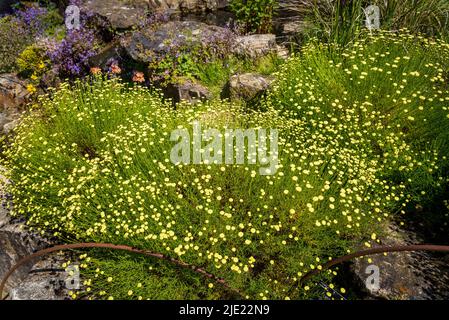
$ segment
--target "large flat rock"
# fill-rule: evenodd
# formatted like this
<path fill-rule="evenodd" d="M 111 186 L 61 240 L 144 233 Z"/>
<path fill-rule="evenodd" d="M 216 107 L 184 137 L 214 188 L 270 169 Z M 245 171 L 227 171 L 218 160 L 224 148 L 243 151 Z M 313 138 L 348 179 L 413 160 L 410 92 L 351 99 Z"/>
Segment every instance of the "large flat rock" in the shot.
<path fill-rule="evenodd" d="M 257 97 L 267 91 L 274 79 L 271 77 L 265 76 L 255 73 L 245 73 L 243 74 L 237 74 L 232 76 L 227 84 L 224 89 L 222 95 L 223 98 L 229 98 L 232 100 L 241 100 L 248 101 Z"/>
<path fill-rule="evenodd" d="M 142 21 L 150 8 L 149 2 L 144 0 L 134 0 L 130 1 L 116 0 L 86 0 L 82 2 L 81 11 L 100 19 L 102 19 L 114 29 L 128 29 Z"/>
<path fill-rule="evenodd" d="M 149 63 L 154 59 L 154 55 L 163 55 L 169 52 L 171 48 L 185 46 L 197 46 L 213 38 L 226 37 L 230 32 L 228 29 L 199 22 L 193 21 L 171 21 L 161 25 L 155 29 L 150 27 L 143 30 L 134 32 L 131 36 L 122 39 L 121 44 L 131 58 L 140 63 Z"/>
<path fill-rule="evenodd" d="M 48 300 L 62 299 L 67 296 L 67 290 L 64 289 L 65 272 L 61 272 L 61 266 L 65 257 L 57 254 L 35 261 L 31 261 L 15 271 L 8 280 L 6 286 L 6 290 L 9 294 L 8 299 L 23 300 L 43 299 Z M 10 198 L 5 192 L 5 185 L 10 182 L 4 177 L 5 169 L 0 166 L 0 198 L 1 202 L 0 207 L 0 281 L 4 277 L 9 270 L 21 259 L 30 255 L 39 250 L 49 246 L 50 242 L 43 238 L 28 231 L 23 223 L 9 216 L 9 207 L 6 203 L 10 202 Z"/>
<path fill-rule="evenodd" d="M 16 3 L 18 1 L 14 0 L 1 0 L 0 3 L 0 14 L 9 13 L 12 11 L 11 5 Z"/>
<path fill-rule="evenodd" d="M 107 26 L 117 30 L 129 29 L 135 26 L 139 26 L 149 13 L 158 12 L 167 12 L 198 13 L 208 11 L 214 11 L 226 7 L 229 1 L 225 0 L 126 0 L 83 0 L 81 4 L 81 10 L 89 15 L 94 16 L 101 19 Z"/>

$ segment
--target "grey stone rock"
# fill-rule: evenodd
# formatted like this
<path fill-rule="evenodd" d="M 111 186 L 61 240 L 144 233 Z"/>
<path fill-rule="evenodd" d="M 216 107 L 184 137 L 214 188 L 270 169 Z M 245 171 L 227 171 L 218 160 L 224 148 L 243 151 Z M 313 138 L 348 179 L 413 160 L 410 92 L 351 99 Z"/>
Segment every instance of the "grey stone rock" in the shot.
<path fill-rule="evenodd" d="M 285 34 L 289 34 L 293 35 L 298 33 L 302 31 L 304 27 L 304 24 L 300 22 L 296 21 L 291 21 L 284 24 L 283 23 L 283 28 L 282 32 Z"/>
<path fill-rule="evenodd" d="M 204 100 L 210 99 L 212 95 L 209 90 L 200 84 L 189 79 L 185 80 L 180 80 L 178 83 L 170 84 L 164 89 L 164 94 L 167 98 L 171 98 L 175 102 L 185 101 L 192 102 L 196 102 Z"/>
<path fill-rule="evenodd" d="M 289 57 L 290 53 L 288 49 L 284 46 L 280 45 L 277 45 L 276 50 L 277 56 L 282 59 L 287 59 Z"/>
<path fill-rule="evenodd" d="M 207 24 L 230 28 L 231 27 L 236 27 L 235 15 L 228 11 L 222 10 L 218 10 L 216 11 L 212 11 L 204 13 L 182 13 L 181 15 L 171 14 L 172 20 L 185 20 L 183 21 L 191 20 L 196 21 L 194 20 L 200 21 Z"/>
<path fill-rule="evenodd" d="M 15 127 L 18 123 L 18 119 L 20 118 L 20 114 L 17 110 L 13 109 L 9 109 L 3 110 L 0 109 L 0 135 L 3 134 L 7 134 L 11 132 L 11 130 L 15 128 Z"/>
<path fill-rule="evenodd" d="M 9 13 L 12 11 L 11 5 L 17 2 L 18 1 L 12 0 L 1 0 L 0 3 L 0 14 Z"/>
<path fill-rule="evenodd" d="M 10 268 L 22 258 L 31 254 L 37 250 L 42 249 L 48 245 L 47 241 L 35 235 L 28 233 L 25 229 L 23 223 L 14 223 L 10 222 L 0 228 L 0 277 L 2 277 L 8 272 Z M 32 262 L 25 265 L 14 273 L 10 278 L 7 284 L 7 289 L 10 289 L 14 287 L 26 277 L 32 266 Z"/>
<path fill-rule="evenodd" d="M 202 43 L 208 38 L 216 36 L 217 33 L 230 33 L 227 29 L 220 27 L 194 21 L 172 21 L 161 25 L 157 29 L 148 28 L 134 33 L 130 36 L 121 39 L 121 44 L 131 58 L 140 63 L 146 63 L 150 62 L 154 59 L 154 55 L 163 55 L 167 53 L 170 47 L 175 45 L 180 46 L 189 45 L 194 46 Z"/>
<path fill-rule="evenodd" d="M 57 255 L 55 254 L 35 264 L 25 278 L 16 286 L 10 289 L 8 299 L 13 300 L 63 300 L 69 297 L 65 282 L 68 276 L 62 266 L 64 262 L 64 255 Z"/>
<path fill-rule="evenodd" d="M 129 0 L 125 1 L 121 0 L 84 0 L 81 5 L 81 10 L 91 14 L 98 19 L 98 24 L 110 27 L 116 30 L 126 30 L 139 25 L 148 13 L 153 12 L 162 12 L 167 11 L 172 12 L 193 13 L 218 10 L 227 6 L 228 0 Z"/>
<path fill-rule="evenodd" d="M 255 73 L 245 73 L 243 74 L 237 74 L 232 76 L 227 84 L 224 89 L 222 95 L 223 98 L 229 98 L 232 100 L 239 100 L 237 99 L 248 101 L 265 92 L 270 86 L 273 81 L 272 77 L 263 76 L 259 74 Z"/>
<path fill-rule="evenodd" d="M 233 49 L 233 53 L 235 54 L 252 58 L 256 58 L 270 53 L 276 53 L 278 49 L 276 41 L 276 36 L 273 34 L 253 34 L 255 35 L 240 36 L 236 38 L 236 42 Z"/>
<path fill-rule="evenodd" d="M 30 94 L 26 88 L 26 82 L 20 79 L 14 74 L 0 74 L 0 109 L 14 108 L 19 107 L 23 105 L 29 100 Z"/>
<path fill-rule="evenodd" d="M 19 284 L 20 285 L 10 290 L 10 300 L 63 300 L 63 298 L 59 298 L 55 292 L 57 290 L 52 288 L 53 284 L 49 282 L 48 278 L 43 278 L 33 275 L 28 278 Z"/>

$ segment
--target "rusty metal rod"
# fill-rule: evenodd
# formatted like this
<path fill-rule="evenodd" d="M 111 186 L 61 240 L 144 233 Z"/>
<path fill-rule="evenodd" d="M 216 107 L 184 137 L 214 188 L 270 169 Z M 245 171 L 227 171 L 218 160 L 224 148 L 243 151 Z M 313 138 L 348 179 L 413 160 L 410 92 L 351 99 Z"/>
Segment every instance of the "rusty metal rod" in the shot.
<path fill-rule="evenodd" d="M 5 285 L 9 277 L 22 265 L 34 259 L 45 255 L 54 252 L 71 249 L 96 248 L 102 248 L 125 251 L 133 253 L 140 254 L 168 261 L 186 269 L 189 269 L 206 277 L 215 281 L 231 291 L 236 292 L 239 296 L 243 296 L 239 291 L 229 286 L 224 279 L 217 277 L 201 268 L 195 266 L 158 253 L 151 252 L 134 248 L 124 245 L 117 245 L 105 243 L 80 243 L 74 244 L 59 245 L 38 251 L 31 255 L 23 258 L 14 265 L 3 278 L 0 284 L 0 297 L 2 297 Z M 419 251 L 426 251 L 449 252 L 449 246 L 439 245 L 407 245 L 403 246 L 385 246 L 368 249 L 349 254 L 330 261 L 323 265 L 321 269 L 315 269 L 310 271 L 300 279 L 300 285 L 304 284 L 308 279 L 333 266 L 352 259 L 369 255 L 392 252 Z"/>
<path fill-rule="evenodd" d="M 8 279 L 16 270 L 24 264 L 36 258 L 41 257 L 50 253 L 63 250 L 74 249 L 97 248 L 101 248 L 126 251 L 133 253 L 140 254 L 164 260 L 186 269 L 189 269 L 195 272 L 220 284 L 227 289 L 237 294 L 242 298 L 242 294 L 237 290 L 229 286 L 225 280 L 217 277 L 201 268 L 175 259 L 162 254 L 139 249 L 124 245 L 118 245 L 106 243 L 79 243 L 75 244 L 58 245 L 38 251 L 30 255 L 19 260 L 6 274 L 3 278 L 0 284 L 0 299 L 2 299 L 5 286 Z"/>
<path fill-rule="evenodd" d="M 430 251 L 445 252 L 449 252 L 449 246 L 445 245 L 429 245 L 424 244 L 420 245 L 414 245 L 392 246 L 382 246 L 374 248 L 363 250 L 350 254 L 334 259 L 324 264 L 321 269 L 314 269 L 305 274 L 300 280 L 298 284 L 302 285 L 308 280 L 312 277 L 318 274 L 322 271 L 330 268 L 333 266 L 352 259 L 369 255 L 384 253 L 395 252 L 420 251 Z"/>

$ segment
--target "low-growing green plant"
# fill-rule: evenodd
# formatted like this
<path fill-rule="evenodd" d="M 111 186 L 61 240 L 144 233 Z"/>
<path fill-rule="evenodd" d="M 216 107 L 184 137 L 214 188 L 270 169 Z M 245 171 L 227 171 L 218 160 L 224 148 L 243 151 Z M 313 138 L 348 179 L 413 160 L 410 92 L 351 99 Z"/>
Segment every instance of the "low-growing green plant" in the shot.
<path fill-rule="evenodd" d="M 39 45 L 34 44 L 29 46 L 17 57 L 16 62 L 17 68 L 19 73 L 23 76 L 27 78 L 31 79 L 34 84 L 38 84 L 41 78 L 46 71 L 48 71 L 49 60 L 46 54 L 45 49 L 38 46 Z"/>
<path fill-rule="evenodd" d="M 232 11 L 235 15 L 238 21 L 243 24 L 246 32 L 251 33 L 266 33 L 272 31 L 272 22 L 273 18 L 278 2 L 277 0 L 232 0 L 230 3 L 230 7 Z"/>
<path fill-rule="evenodd" d="M 253 72 L 265 75 L 269 75 L 276 71 L 281 64 L 285 61 L 275 54 L 270 54 L 254 59 L 245 59 L 240 57 L 232 56 L 232 55 L 224 59 L 215 59 L 206 64 L 198 64 L 195 74 L 195 78 L 197 79 L 210 89 L 215 96 L 220 96 L 221 93 L 224 86 L 229 80 L 232 75 L 240 73 Z"/>
<path fill-rule="evenodd" d="M 348 251 L 380 242 L 385 223 L 407 212 L 411 206 L 426 199 L 447 183 L 447 151 L 436 141 L 447 141 L 449 93 L 445 73 L 449 47 L 446 43 L 404 33 L 399 35 L 381 32 L 367 36 L 337 54 L 326 45 L 311 44 L 279 68 L 276 81 L 266 100 L 261 101 L 259 110 L 248 110 L 219 100 L 192 105 L 184 103 L 174 110 L 157 92 L 137 86 L 130 88 L 116 79 L 104 80 L 97 78 L 85 83 L 64 84 L 50 96 L 43 97 L 30 116 L 24 118 L 16 133 L 16 138 L 5 154 L 5 167 L 9 168 L 7 190 L 12 196 L 13 216 L 25 216 L 30 229 L 66 242 L 106 242 L 126 245 L 159 253 L 199 267 L 223 279 L 244 298 L 263 299 L 292 299 L 334 297 L 331 292 L 323 291 L 316 281 L 320 280 L 344 294 L 346 290 L 333 283 L 336 270 L 325 271 L 304 286 L 299 286 L 298 281 L 308 271 L 322 268 L 323 263 Z M 72 292 L 72 298 L 111 299 L 219 299 L 235 297 L 224 288 L 190 271 L 179 271 L 167 262 L 97 249 L 80 252 L 79 258 L 84 284 L 83 290 Z M 260 164 L 173 164 L 170 155 L 172 148 L 171 133 L 176 129 L 186 129 L 191 135 L 195 119 L 205 128 L 215 128 L 222 134 L 225 129 L 275 128 L 279 130 L 278 155 L 279 163 L 272 175 L 259 175 Z M 203 140 L 202 153 L 211 152 Z"/>
<path fill-rule="evenodd" d="M 31 44 L 34 40 L 32 36 L 19 21 L 11 16 L 0 18 L 0 73 L 11 72 L 15 70 L 15 61 L 17 57 L 27 46 Z"/>
<path fill-rule="evenodd" d="M 418 153 L 432 151 L 406 160 L 401 166 L 413 165 L 409 162 L 428 157 L 437 160 L 437 165 L 434 169 L 416 170 L 405 173 L 395 166 L 388 170 L 391 179 L 404 182 L 417 204 L 427 203 L 440 192 L 447 181 L 447 174 L 449 151 L 449 89 L 447 78 L 449 46 L 446 42 L 427 38 L 421 35 L 414 35 L 408 32 L 394 33 L 383 31 L 371 33 L 366 31 L 361 38 L 345 48 L 334 47 L 330 51 L 328 46 L 318 43 L 310 43 L 304 50 L 301 56 L 294 57 L 292 62 L 282 66 L 279 76 L 280 81 L 276 84 L 268 100 L 269 104 L 315 126 L 315 118 L 330 117 L 347 113 L 345 110 L 353 110 L 359 121 L 372 121 L 362 117 L 357 110 L 367 110 L 379 113 L 391 135 L 401 137 Z M 372 144 L 382 156 L 388 152 L 383 144 L 373 138 Z"/>
<path fill-rule="evenodd" d="M 200 41 L 193 36 L 190 31 L 183 31 L 184 40 L 180 41 L 173 35 L 169 35 L 174 38 L 167 42 L 170 44 L 166 46 L 163 53 L 158 53 L 150 51 L 146 54 L 153 56 L 148 67 L 151 81 L 164 85 L 170 83 L 174 83 L 179 78 L 189 78 L 194 79 L 198 77 L 200 65 L 214 63 L 220 60 L 225 60 L 231 56 L 231 47 L 235 39 L 235 35 L 230 29 L 222 29 L 221 31 L 208 36 L 203 35 Z M 150 28 L 157 28 L 157 25 Z"/>

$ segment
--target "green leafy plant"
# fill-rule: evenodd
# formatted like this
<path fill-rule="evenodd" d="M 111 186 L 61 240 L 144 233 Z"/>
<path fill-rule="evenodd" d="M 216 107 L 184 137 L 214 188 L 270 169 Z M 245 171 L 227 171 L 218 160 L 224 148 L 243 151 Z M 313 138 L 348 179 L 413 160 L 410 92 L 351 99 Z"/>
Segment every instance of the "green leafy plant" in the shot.
<path fill-rule="evenodd" d="M 230 7 L 232 11 L 236 16 L 237 20 L 244 25 L 246 32 L 251 33 L 266 33 L 272 31 L 272 21 L 278 1 L 274 0 L 231 0 Z"/>
<path fill-rule="evenodd" d="M 342 49 L 313 42 L 278 68 L 272 89 L 256 110 L 243 109 L 231 103 L 218 100 L 193 105 L 185 103 L 174 110 L 157 92 L 138 86 L 130 87 L 116 79 L 104 80 L 99 76 L 87 82 L 75 81 L 73 85 L 63 84 L 49 96 L 45 96 L 18 128 L 13 142 L 6 152 L 4 166 L 10 169 L 7 178 L 14 182 L 5 187 L 12 196 L 13 216 L 24 216 L 31 230 L 68 242 L 106 242 L 125 245 L 155 252 L 195 265 L 225 280 L 230 287 L 253 299 L 307 299 L 333 295 L 312 282 L 303 287 L 298 286 L 298 280 L 308 271 L 321 268 L 324 261 L 363 246 L 369 247 L 380 241 L 386 223 L 406 215 L 415 204 L 430 201 L 438 191 L 447 186 L 449 114 L 449 92 L 446 75 L 449 47 L 448 43 L 406 33 L 395 34 L 382 31 L 362 34 L 359 40 Z M 175 271 L 166 262 L 96 250 L 80 251 L 81 271 L 86 289 L 72 293 L 72 298 L 131 299 L 223 299 L 231 297 L 226 290 L 188 271 Z M 205 128 L 215 128 L 221 133 L 226 128 L 277 128 L 279 132 L 279 164 L 273 176 L 258 175 L 259 165 L 203 164 L 174 164 L 170 160 L 172 130 L 183 128 L 191 134 L 190 122 L 198 119 Z M 336 272 L 325 272 L 316 277 L 345 294 L 345 290 L 332 283 Z"/>

